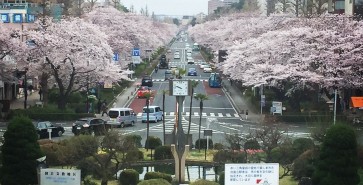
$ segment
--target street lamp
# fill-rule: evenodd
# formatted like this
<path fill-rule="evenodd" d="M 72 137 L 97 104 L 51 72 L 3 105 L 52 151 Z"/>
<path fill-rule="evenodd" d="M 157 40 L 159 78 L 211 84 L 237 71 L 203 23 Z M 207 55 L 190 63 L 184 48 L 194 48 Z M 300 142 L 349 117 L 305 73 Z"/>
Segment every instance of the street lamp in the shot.
<path fill-rule="evenodd" d="M 19 80 L 23 75 L 24 77 L 23 87 L 24 91 L 24 109 L 27 109 L 27 94 L 28 96 L 27 91 L 27 74 L 28 68 L 24 68 L 26 69 L 24 71 L 20 71 L 16 70 L 16 76 Z"/>

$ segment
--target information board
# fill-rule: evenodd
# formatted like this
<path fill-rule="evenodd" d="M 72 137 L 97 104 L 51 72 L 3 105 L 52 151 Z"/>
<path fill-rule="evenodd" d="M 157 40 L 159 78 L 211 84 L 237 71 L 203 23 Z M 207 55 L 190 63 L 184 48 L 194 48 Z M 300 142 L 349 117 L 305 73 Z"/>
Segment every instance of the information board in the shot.
<path fill-rule="evenodd" d="M 275 114 L 279 114 L 282 115 L 282 102 L 274 101 L 272 103 L 272 107 L 274 107 L 274 112 L 271 113 Z"/>
<path fill-rule="evenodd" d="M 277 163 L 248 163 L 246 164 L 225 164 L 225 184 L 228 185 L 279 185 L 279 164 Z"/>
<path fill-rule="evenodd" d="M 81 183 L 81 172 L 80 170 L 62 169 L 56 169 L 44 168 L 46 169 L 41 169 L 40 173 L 40 185 L 80 185 Z"/>

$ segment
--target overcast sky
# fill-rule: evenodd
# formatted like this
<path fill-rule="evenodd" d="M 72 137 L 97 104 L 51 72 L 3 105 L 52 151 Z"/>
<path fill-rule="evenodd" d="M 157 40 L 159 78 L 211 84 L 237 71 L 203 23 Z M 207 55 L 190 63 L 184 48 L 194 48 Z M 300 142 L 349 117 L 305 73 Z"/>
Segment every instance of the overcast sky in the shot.
<path fill-rule="evenodd" d="M 141 8 L 145 8 L 146 4 L 147 5 L 150 15 L 153 11 L 156 15 L 164 14 L 165 15 L 194 15 L 202 12 L 206 14 L 207 14 L 208 6 L 208 0 L 121 0 L 121 3 L 129 9 L 132 4 L 134 6 L 134 10 L 138 12 L 139 13 Z"/>

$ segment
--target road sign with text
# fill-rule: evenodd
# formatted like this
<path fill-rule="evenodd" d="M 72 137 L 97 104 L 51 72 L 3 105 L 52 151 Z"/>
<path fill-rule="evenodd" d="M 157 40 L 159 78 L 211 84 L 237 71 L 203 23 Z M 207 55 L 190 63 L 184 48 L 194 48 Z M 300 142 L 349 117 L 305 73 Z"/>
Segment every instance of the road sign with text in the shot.
<path fill-rule="evenodd" d="M 140 49 L 138 48 L 134 48 L 132 52 L 132 56 L 140 56 Z"/>

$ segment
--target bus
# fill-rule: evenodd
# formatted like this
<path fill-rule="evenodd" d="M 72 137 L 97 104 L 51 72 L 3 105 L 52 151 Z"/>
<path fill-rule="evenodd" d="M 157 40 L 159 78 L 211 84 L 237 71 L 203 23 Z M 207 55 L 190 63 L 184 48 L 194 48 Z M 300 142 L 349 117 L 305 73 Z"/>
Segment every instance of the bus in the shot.
<path fill-rule="evenodd" d="M 208 81 L 209 87 L 216 88 L 220 88 L 222 85 L 222 79 L 219 74 L 220 73 L 211 73 L 211 74 Z"/>

